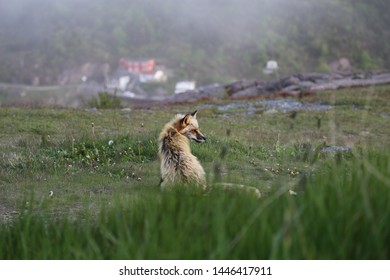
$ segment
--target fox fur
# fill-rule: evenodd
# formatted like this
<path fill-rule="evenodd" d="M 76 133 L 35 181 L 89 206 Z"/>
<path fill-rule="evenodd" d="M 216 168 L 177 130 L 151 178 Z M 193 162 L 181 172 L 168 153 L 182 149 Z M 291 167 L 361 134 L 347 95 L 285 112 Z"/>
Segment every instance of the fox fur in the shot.
<path fill-rule="evenodd" d="M 161 132 L 158 139 L 159 156 L 161 161 L 161 180 L 160 187 L 164 188 L 180 183 L 184 184 L 193 183 L 206 189 L 206 179 L 205 172 L 199 161 L 191 152 L 189 141 L 193 140 L 200 143 L 206 141 L 205 136 L 201 133 L 197 119 L 197 111 L 184 115 L 180 114 L 176 115 L 171 121 L 167 123 Z M 213 186 L 227 190 L 243 190 L 253 194 L 258 198 L 262 196 L 258 188 L 238 184 L 226 183 L 220 183 Z"/>
<path fill-rule="evenodd" d="M 161 181 L 160 185 L 162 188 L 179 183 L 193 183 L 206 188 L 206 183 L 205 172 L 198 159 L 191 152 L 189 140 L 193 140 L 200 143 L 206 141 L 205 136 L 201 133 L 197 119 L 197 111 L 193 112 L 193 113 L 184 115 L 180 114 L 176 115 L 171 121 L 166 124 L 159 136 L 158 141 L 159 155 L 161 162 Z"/>

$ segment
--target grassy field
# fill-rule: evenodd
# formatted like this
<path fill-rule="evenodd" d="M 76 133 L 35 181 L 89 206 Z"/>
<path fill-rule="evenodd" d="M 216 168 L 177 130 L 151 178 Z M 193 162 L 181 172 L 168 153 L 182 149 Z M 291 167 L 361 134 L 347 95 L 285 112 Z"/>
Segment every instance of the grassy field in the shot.
<path fill-rule="evenodd" d="M 227 106 L 226 102 L 145 110 L 108 110 L 90 111 L 60 108 L 0 108 L 0 259 L 390 259 L 390 87 L 371 88 L 326 92 L 299 100 L 307 105 L 314 104 L 331 105 L 333 109 L 318 111 L 294 111 L 286 113 L 270 111 L 257 101 L 236 102 Z M 257 187 L 263 196 L 259 199 L 238 191 L 222 191 L 217 189 L 202 191 L 190 187 L 162 193 L 159 188 L 159 164 L 156 140 L 161 129 L 176 113 L 199 109 L 198 117 L 201 129 L 208 139 L 204 144 L 191 143 L 192 149 L 205 168 L 209 185 L 215 185 L 220 182 L 234 183 Z M 329 146 L 344 147 L 345 152 L 323 152 Z"/>

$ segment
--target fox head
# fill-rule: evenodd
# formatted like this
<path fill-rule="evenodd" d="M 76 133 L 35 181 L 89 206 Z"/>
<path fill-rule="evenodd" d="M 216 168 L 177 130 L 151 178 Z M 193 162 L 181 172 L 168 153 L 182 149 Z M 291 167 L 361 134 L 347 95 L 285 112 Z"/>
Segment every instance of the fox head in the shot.
<path fill-rule="evenodd" d="M 185 116 L 181 116 L 179 121 L 177 124 L 177 128 L 178 132 L 186 137 L 190 140 L 193 140 L 199 143 L 203 143 L 206 139 L 204 135 L 200 131 L 198 122 L 196 117 L 197 115 L 197 111 L 196 111 L 190 114 L 186 114 Z"/>

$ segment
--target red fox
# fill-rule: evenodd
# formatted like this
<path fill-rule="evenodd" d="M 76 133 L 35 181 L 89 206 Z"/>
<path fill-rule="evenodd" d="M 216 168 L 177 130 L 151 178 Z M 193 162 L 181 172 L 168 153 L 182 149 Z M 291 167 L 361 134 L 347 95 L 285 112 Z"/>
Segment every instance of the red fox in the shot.
<path fill-rule="evenodd" d="M 193 183 L 201 187 L 206 188 L 206 179 L 205 172 L 199 161 L 191 152 L 189 144 L 189 140 L 193 140 L 200 143 L 206 141 L 205 136 L 201 133 L 197 119 L 197 111 L 184 115 L 178 114 L 169 122 L 165 126 L 160 134 L 158 141 L 159 147 L 159 156 L 161 160 L 161 181 L 160 186 L 163 188 L 180 183 L 188 184 Z M 257 197 L 261 197 L 261 193 L 257 188 L 238 184 L 228 183 L 221 183 L 213 185 L 226 190 L 235 189 L 244 190 L 253 194 Z"/>
<path fill-rule="evenodd" d="M 165 126 L 160 134 L 158 141 L 159 147 L 159 156 L 161 160 L 161 187 L 163 188 L 169 185 L 180 183 L 194 183 L 199 186 L 206 187 L 205 171 L 196 157 L 191 152 L 189 144 L 189 140 L 193 140 L 200 143 L 206 141 L 205 136 L 201 133 L 197 119 L 197 111 L 184 115 L 179 114 L 167 124 Z"/>

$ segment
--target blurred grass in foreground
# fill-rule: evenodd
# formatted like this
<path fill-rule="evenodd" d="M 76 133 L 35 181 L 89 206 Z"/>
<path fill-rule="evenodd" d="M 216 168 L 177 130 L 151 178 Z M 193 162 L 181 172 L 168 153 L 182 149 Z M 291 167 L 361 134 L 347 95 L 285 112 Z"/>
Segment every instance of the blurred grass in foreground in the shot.
<path fill-rule="evenodd" d="M 53 220 L 48 213 L 36 214 L 34 210 L 41 203 L 31 198 L 28 206 L 23 205 L 24 214 L 0 227 L 0 259 L 7 259 L 386 259 L 390 258 L 390 154 L 388 150 L 357 155 L 348 160 L 336 157 L 324 162 L 319 172 L 301 181 L 300 190 L 296 196 L 290 196 L 283 185 L 259 200 L 240 192 L 214 190 L 206 192 L 182 188 L 169 192 L 161 192 L 155 189 L 139 192 L 137 196 L 116 197 L 111 205 L 105 206 L 95 218 L 91 216 L 88 209 L 84 209 L 76 220 L 61 216 Z"/>

